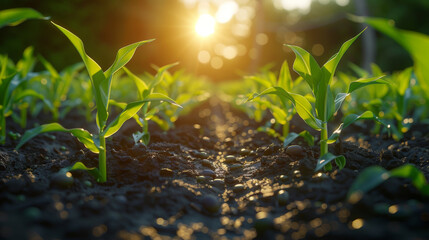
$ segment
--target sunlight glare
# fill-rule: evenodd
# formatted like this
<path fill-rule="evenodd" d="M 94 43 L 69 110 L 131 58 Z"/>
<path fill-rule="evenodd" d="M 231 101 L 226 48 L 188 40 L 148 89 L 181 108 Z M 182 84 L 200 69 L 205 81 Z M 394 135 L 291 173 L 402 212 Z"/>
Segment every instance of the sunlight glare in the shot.
<path fill-rule="evenodd" d="M 274 4 L 276 8 L 280 9 L 282 8 L 288 11 L 297 10 L 304 13 L 308 13 L 310 9 L 312 0 L 274 0 Z"/>
<path fill-rule="evenodd" d="M 202 14 L 199 18 L 196 24 L 195 29 L 195 30 L 198 35 L 202 37 L 206 37 L 214 33 L 215 27 L 215 21 L 213 17 L 211 15 L 207 14 Z"/>
<path fill-rule="evenodd" d="M 220 23 L 226 23 L 231 20 L 235 13 L 236 14 L 239 9 L 239 8 L 238 4 L 234 1 L 227 1 L 223 3 L 222 3 L 216 13 L 216 20 Z"/>

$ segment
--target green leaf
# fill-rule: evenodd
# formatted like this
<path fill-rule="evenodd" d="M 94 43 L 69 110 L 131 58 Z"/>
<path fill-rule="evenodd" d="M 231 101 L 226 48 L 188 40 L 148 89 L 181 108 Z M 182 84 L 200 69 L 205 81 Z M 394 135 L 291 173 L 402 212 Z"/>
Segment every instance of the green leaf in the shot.
<path fill-rule="evenodd" d="M 154 80 L 150 82 L 149 86 L 149 90 L 153 89 L 156 86 L 162 81 L 164 74 L 168 69 L 177 65 L 178 65 L 178 62 L 170 64 L 169 64 L 162 67 L 157 70 L 157 74 L 155 76 Z"/>
<path fill-rule="evenodd" d="M 324 75 L 325 76 L 323 77 L 328 79 L 328 85 L 335 73 L 337 67 L 341 59 L 345 53 L 348 49 L 353 43 L 365 30 L 365 29 L 362 31 L 358 34 L 344 43 L 342 45 L 339 51 L 330 58 L 324 65 L 321 69 Z"/>
<path fill-rule="evenodd" d="M 134 74 L 129 70 L 125 67 L 123 69 L 128 76 L 132 79 L 137 87 L 137 88 L 139 95 L 140 100 L 143 99 L 143 92 L 148 89 L 148 87 L 144 81 L 140 78 Z"/>
<path fill-rule="evenodd" d="M 346 159 L 345 157 L 341 155 L 342 156 L 338 156 L 335 160 L 336 165 L 338 166 L 340 170 L 344 168 L 346 163 Z"/>
<path fill-rule="evenodd" d="M 351 94 L 345 93 L 338 93 L 335 98 L 334 102 L 335 106 L 335 110 L 334 114 L 336 112 L 340 109 L 342 104 L 346 98 L 346 97 L 350 95 Z"/>
<path fill-rule="evenodd" d="M 15 26 L 21 23 L 26 20 L 31 19 L 40 19 L 47 20 L 51 17 L 46 17 L 42 15 L 42 14 L 35 10 L 30 8 L 15 8 L 11 9 L 8 9 L 0 11 L 0 28 L 4 27 L 5 26 Z"/>
<path fill-rule="evenodd" d="M 314 136 L 312 136 L 306 129 L 298 134 L 293 132 L 289 133 L 287 137 L 284 139 L 283 143 L 283 147 L 286 147 L 297 138 L 299 137 L 303 137 L 305 141 L 306 141 L 309 146 L 313 146 L 314 144 Z"/>
<path fill-rule="evenodd" d="M 410 179 L 415 187 L 419 190 L 424 194 L 428 196 L 429 196 L 429 187 L 425 177 L 423 173 L 418 168 L 413 165 L 409 164 L 406 164 L 402 166 L 394 169 L 390 170 L 390 175 L 393 177 L 398 177 Z"/>
<path fill-rule="evenodd" d="M 354 19 L 360 22 L 364 22 L 386 35 L 392 38 L 408 51 L 413 58 L 414 64 L 415 73 L 420 84 L 427 97 L 429 97 L 429 71 L 426 69 L 429 69 L 429 60 L 427 56 L 429 56 L 429 48 L 426 46 L 429 46 L 429 36 L 421 33 L 410 31 L 403 30 L 395 28 L 393 20 L 384 19 L 380 18 L 371 18 L 355 17 Z"/>
<path fill-rule="evenodd" d="M 127 106 L 127 104 L 125 103 L 120 102 L 116 102 L 115 100 L 110 99 L 109 101 L 109 105 L 110 104 L 117 107 L 121 108 L 123 111 Z M 134 115 L 133 116 L 133 117 L 138 125 L 142 127 L 143 127 L 143 123 L 142 122 L 137 114 L 136 114 Z"/>
<path fill-rule="evenodd" d="M 135 144 L 139 143 L 141 141 L 146 147 L 149 143 L 150 139 L 150 133 L 148 132 L 141 132 L 137 131 L 137 132 L 132 134 Z"/>
<path fill-rule="evenodd" d="M 319 80 L 321 76 L 321 71 L 320 67 L 312 55 L 305 50 L 297 46 L 289 45 L 285 45 L 291 48 L 294 52 L 296 56 L 296 58 L 293 65 L 293 69 L 305 80 L 313 91 L 317 86 Z"/>
<path fill-rule="evenodd" d="M 114 73 L 120 69 L 124 66 L 130 61 L 138 47 L 146 43 L 148 43 L 153 41 L 156 39 L 149 39 L 151 40 L 146 40 L 137 42 L 126 46 L 118 50 L 114 63 L 105 71 L 105 75 L 106 79 L 110 79 Z"/>
<path fill-rule="evenodd" d="M 315 81 L 315 88 L 316 106 L 317 114 L 318 118 L 325 122 L 327 122 L 333 115 L 335 110 L 334 105 L 334 100 L 331 92 L 330 91 L 330 83 L 335 73 L 335 71 L 342 57 L 351 45 L 360 35 L 363 31 L 351 39 L 343 43 L 339 51 L 335 54 L 322 66 L 321 71 L 321 75 L 317 80 L 317 84 Z"/>
<path fill-rule="evenodd" d="M 410 86 L 410 81 L 412 77 L 412 70 L 414 70 L 410 67 L 400 72 L 399 74 L 391 76 L 396 80 L 395 83 L 396 87 L 397 85 L 397 91 L 401 97 L 405 95 L 405 93 Z"/>
<path fill-rule="evenodd" d="M 317 171 L 321 170 L 324 166 L 328 164 L 333 160 L 335 160 L 337 164 L 339 164 L 338 166 L 340 169 L 344 167 L 345 163 L 345 157 L 341 155 L 337 156 L 332 154 L 328 152 L 324 155 L 320 157 L 319 158 L 317 161 L 317 165 L 315 171 Z M 335 159 L 340 159 L 338 160 Z"/>
<path fill-rule="evenodd" d="M 373 166 L 369 167 L 362 171 L 356 179 L 349 190 L 347 197 L 349 202 L 354 203 L 358 202 L 362 198 L 363 194 L 371 190 L 379 185 L 391 177 L 395 177 L 406 178 L 412 181 L 413 185 L 425 196 L 429 196 L 429 185 L 426 180 L 424 174 L 418 168 L 413 165 L 409 164 L 404 165 L 388 171 L 381 167 L 377 166 Z"/>
<path fill-rule="evenodd" d="M 371 111 L 367 111 L 359 115 L 355 114 L 351 114 L 345 117 L 342 124 L 336 129 L 328 139 L 328 144 L 334 143 L 337 140 L 341 133 L 343 129 L 344 129 L 353 123 L 358 120 L 374 120 L 384 125 L 384 123 L 379 120 L 377 116 L 372 112 Z"/>
<path fill-rule="evenodd" d="M 106 138 L 112 135 L 118 131 L 125 121 L 126 121 L 135 115 L 141 108 L 146 102 L 159 101 L 165 101 L 180 107 L 181 106 L 176 103 L 170 98 L 162 94 L 156 93 L 152 94 L 150 94 L 147 99 L 127 104 L 123 111 L 108 125 L 101 135 L 105 137 Z"/>
<path fill-rule="evenodd" d="M 101 175 L 99 172 L 98 168 L 94 167 L 90 168 L 85 166 L 85 164 L 81 162 L 77 162 L 72 166 L 66 167 L 61 170 L 62 171 L 69 171 L 80 170 L 84 170 L 91 174 L 93 177 L 97 179 L 97 182 L 100 181 L 101 177 Z"/>
<path fill-rule="evenodd" d="M 287 91 L 291 91 L 292 89 L 292 85 L 293 85 L 291 76 L 288 64 L 289 63 L 285 60 L 282 65 L 279 76 L 278 81 L 278 86 L 281 87 Z"/>
<path fill-rule="evenodd" d="M 347 197 L 349 202 L 356 203 L 362 198 L 363 194 L 367 192 L 376 187 L 389 178 L 390 176 L 389 172 L 383 168 L 378 166 L 373 166 L 367 168 L 363 170 L 355 180 L 349 190 Z"/>
<path fill-rule="evenodd" d="M 383 76 L 377 76 L 379 77 L 365 78 L 359 79 L 350 83 L 347 93 L 351 93 L 356 90 L 370 85 L 379 84 L 390 84 L 389 82 L 381 78 L 385 77 Z"/>
<path fill-rule="evenodd" d="M 51 75 L 54 79 L 56 79 L 60 77 L 57 71 L 52 65 L 52 64 L 47 61 L 42 55 L 38 55 L 39 59 L 46 69 Z"/>
<path fill-rule="evenodd" d="M 0 106 L 2 106 L 6 108 L 9 104 L 8 103 L 10 99 L 10 91 L 9 87 L 13 79 L 16 75 L 18 73 L 13 73 L 13 74 L 6 76 L 0 76 Z"/>
<path fill-rule="evenodd" d="M 103 87 L 102 83 L 108 81 L 105 77 L 104 73 L 99 65 L 91 58 L 86 54 L 83 43 L 78 37 L 68 30 L 52 22 L 70 41 L 74 46 L 80 55 L 86 67 L 89 74 L 95 95 L 96 104 L 97 108 L 97 125 L 101 131 L 104 127 L 108 117 L 107 109 L 108 105 L 109 89 Z"/>
<path fill-rule="evenodd" d="M 328 121 L 332 118 L 336 111 L 335 99 L 334 99 L 332 91 L 330 90 L 330 86 L 328 86 L 326 96 L 327 94 L 326 105 L 326 115 L 327 113 L 326 121 Z"/>
<path fill-rule="evenodd" d="M 287 112 L 285 112 L 285 109 L 279 107 L 273 104 L 271 104 L 268 106 L 272 113 L 274 118 L 275 118 L 278 123 L 283 125 L 286 124 L 287 118 Z"/>
<path fill-rule="evenodd" d="M 20 140 L 20 141 L 17 146 L 16 149 L 18 149 L 27 142 L 36 136 L 42 133 L 57 131 L 62 132 L 66 132 L 70 133 L 74 136 L 77 137 L 78 140 L 84 144 L 86 148 L 95 153 L 99 153 L 99 150 L 95 144 L 93 140 L 93 136 L 90 133 L 83 129 L 77 128 L 71 129 L 67 129 L 57 123 L 51 123 L 49 124 L 45 124 L 32 129 L 26 131 Z"/>
<path fill-rule="evenodd" d="M 265 95 L 272 94 L 277 95 L 281 100 L 285 107 L 287 101 L 291 101 L 300 117 L 311 127 L 316 130 L 321 130 L 321 121 L 314 117 L 312 113 L 313 109 L 311 105 L 307 99 L 303 96 L 297 94 L 291 93 L 286 92 L 283 88 L 279 87 L 273 87 L 265 90 L 261 93 L 254 97 L 249 98 L 249 100 L 258 97 Z"/>

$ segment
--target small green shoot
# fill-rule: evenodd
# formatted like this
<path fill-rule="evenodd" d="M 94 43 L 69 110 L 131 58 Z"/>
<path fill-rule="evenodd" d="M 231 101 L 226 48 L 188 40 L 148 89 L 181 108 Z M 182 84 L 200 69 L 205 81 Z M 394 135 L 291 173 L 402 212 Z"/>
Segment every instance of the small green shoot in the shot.
<path fill-rule="evenodd" d="M 173 63 L 159 68 L 157 73 L 153 79 L 147 84 L 140 78 L 134 74 L 126 68 L 123 69 L 129 77 L 133 80 L 137 88 L 138 92 L 139 100 L 145 100 L 151 95 L 155 94 L 163 98 L 171 100 L 168 102 L 175 102 L 167 96 L 163 94 L 159 93 L 154 93 L 155 88 L 163 79 L 164 73 L 170 68 L 177 65 L 179 63 Z M 137 122 L 142 128 L 142 132 L 137 132 L 133 134 L 133 138 L 136 144 L 141 141 L 146 147 L 150 141 L 150 133 L 148 127 L 148 121 L 155 117 L 155 113 L 157 112 L 158 108 L 150 108 L 150 102 L 146 102 L 142 108 L 141 115 L 140 119 L 136 114 L 135 118 Z M 116 103 L 115 104 L 120 107 L 122 107 L 125 105 Z"/>

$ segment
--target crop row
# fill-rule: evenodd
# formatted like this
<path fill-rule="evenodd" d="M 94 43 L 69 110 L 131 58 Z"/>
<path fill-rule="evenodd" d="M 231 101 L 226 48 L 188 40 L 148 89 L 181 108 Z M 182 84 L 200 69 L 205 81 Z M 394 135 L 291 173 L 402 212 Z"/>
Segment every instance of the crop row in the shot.
<path fill-rule="evenodd" d="M 135 143 L 149 144 L 150 136 L 148 121 L 156 122 L 164 131 L 174 127 L 175 120 L 210 95 L 206 82 L 198 80 L 182 71 L 171 74 L 167 71 L 177 63 L 156 68 L 156 75 L 146 74 L 140 78 L 124 66 L 130 61 L 138 47 L 154 40 L 140 41 L 119 49 L 112 65 L 105 71 L 86 53 L 81 39 L 65 28 L 52 22 L 59 31 L 68 38 L 84 62 L 78 63 L 58 72 L 51 63 L 40 55 L 35 57 L 31 47 L 24 51 L 22 59 L 15 64 L 5 55 L 0 56 L 0 144 L 5 144 L 7 132 L 6 118 L 10 117 L 25 129 L 27 124 L 27 113 L 36 116 L 43 111 L 51 113 L 52 123 L 40 125 L 28 130 L 20 137 L 18 133 L 8 132 L 11 138 L 20 138 L 17 149 L 39 134 L 54 131 L 68 132 L 74 136 L 90 150 L 99 156 L 99 168 L 90 168 L 79 162 L 62 170 L 66 172 L 74 170 L 86 170 L 100 182 L 106 182 L 106 139 L 116 133 L 126 121 L 133 117 L 142 129 L 132 135 Z M 223 97 L 260 123 L 269 110 L 273 117 L 260 130 L 269 133 L 282 140 L 285 148 L 298 137 L 303 137 L 310 146 L 317 140 L 320 150 L 315 171 L 333 169 L 332 162 L 340 169 L 346 165 L 345 156 L 332 154 L 328 150 L 328 145 L 336 142 L 341 136 L 342 130 L 358 120 L 374 120 L 373 134 L 390 134 L 397 140 L 401 139 L 413 123 L 428 123 L 429 85 L 429 61 L 425 56 L 429 40 L 427 36 L 395 29 L 387 20 L 373 19 L 362 19 L 373 27 L 388 34 L 409 50 L 415 61 L 415 66 L 390 75 L 385 74 L 376 64 L 372 65 L 372 74 L 352 64 L 353 74 L 339 73 L 335 75 L 336 69 L 342 57 L 362 32 L 344 43 L 339 50 L 322 66 L 305 50 L 297 46 L 288 45 L 296 55 L 292 68 L 299 76 L 293 80 L 288 62 L 284 62 L 278 75 L 268 69 L 264 69 L 257 75 L 246 77 L 239 85 L 227 84 L 221 86 Z M 423 176 L 416 168 L 409 164 L 389 172 L 382 169 L 370 169 L 362 174 L 352 189 L 364 192 L 385 180 L 385 175 L 412 178 L 416 186 L 425 194 L 429 194 L 429 188 Z M 99 129 L 95 135 L 82 128 L 68 129 L 57 123 L 73 109 L 81 111 L 89 122 L 94 121 Z M 0 26 L 17 24 L 27 18 L 45 18 L 31 9 L 13 9 L 3 11 L 0 20 Z M 321 133 L 318 137 L 307 131 L 296 133 L 290 131 L 290 121 L 297 114 L 311 128 Z M 341 116 L 345 116 L 333 132 L 328 131 L 329 123 Z M 111 105 L 121 110 L 114 119 L 108 119 L 112 112 Z M 43 65 L 44 71 L 32 72 L 37 62 Z M 378 178 L 377 184 L 366 184 Z M 92 113 L 96 109 L 95 120 Z"/>

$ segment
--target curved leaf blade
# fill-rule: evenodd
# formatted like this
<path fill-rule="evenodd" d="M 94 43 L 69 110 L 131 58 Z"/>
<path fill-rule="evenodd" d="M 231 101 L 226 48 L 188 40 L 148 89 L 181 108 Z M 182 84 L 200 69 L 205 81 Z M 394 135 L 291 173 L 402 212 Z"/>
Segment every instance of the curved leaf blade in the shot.
<path fill-rule="evenodd" d="M 389 82 L 383 79 L 384 75 L 383 76 L 379 76 L 370 78 L 362 78 L 357 80 L 350 83 L 347 93 L 351 93 L 356 90 L 370 85 L 379 84 L 390 84 Z"/>
<path fill-rule="evenodd" d="M 287 61 L 285 60 L 282 65 L 279 76 L 278 81 L 278 86 L 281 87 L 287 91 L 291 91 L 293 86 L 292 79 Z"/>
<path fill-rule="evenodd" d="M 348 202 L 354 203 L 358 202 L 362 198 L 363 194 L 367 192 L 376 187 L 389 178 L 390 176 L 389 172 L 383 168 L 378 166 L 374 166 L 366 168 L 362 171 L 351 186 L 347 195 Z"/>
<path fill-rule="evenodd" d="M 105 77 L 108 79 L 112 77 L 112 75 L 124 66 L 130 61 L 138 47 L 146 43 L 148 43 L 153 41 L 156 39 L 150 39 L 148 40 L 140 41 L 126 46 L 119 49 L 116 56 L 114 63 L 105 71 Z"/>
<path fill-rule="evenodd" d="M 409 164 L 406 164 L 402 166 L 391 170 L 389 174 L 393 177 L 398 177 L 410 179 L 415 187 L 419 190 L 424 194 L 428 196 L 429 196 L 429 187 L 426 179 L 423 173 L 418 168 L 413 165 Z"/>
<path fill-rule="evenodd" d="M 351 114 L 345 117 L 343 122 L 332 134 L 328 139 L 328 144 L 331 144 L 335 142 L 339 137 L 343 129 L 344 129 L 353 123 L 358 120 L 374 120 L 384 125 L 384 123 L 379 120 L 377 116 L 372 112 L 371 111 L 367 111 L 359 115 L 355 114 Z"/>
<path fill-rule="evenodd" d="M 371 190 L 379 185 L 391 177 L 395 177 L 406 178 L 411 180 L 413 185 L 425 196 L 429 196 L 429 185 L 423 173 L 418 168 L 413 165 L 409 164 L 404 165 L 388 171 L 381 167 L 377 166 L 372 166 L 365 169 L 356 179 L 349 190 L 347 197 L 349 202 L 354 203 L 358 202 L 362 198 L 363 194 Z"/>
<path fill-rule="evenodd" d="M 108 105 L 109 89 L 107 89 L 103 86 L 103 82 L 107 82 L 107 81 L 101 68 L 95 61 L 86 54 L 83 43 L 81 39 L 68 30 L 57 24 L 50 22 L 55 26 L 68 38 L 78 52 L 82 59 L 84 63 L 89 74 L 94 91 L 97 108 L 97 124 L 100 130 L 104 128 L 106 122 L 108 117 L 107 109 Z"/>
<path fill-rule="evenodd" d="M 84 163 L 80 162 L 76 162 L 74 165 L 67 167 L 64 168 L 60 171 L 67 171 L 82 170 L 86 171 L 91 174 L 95 179 L 96 177 L 97 182 L 100 181 L 101 177 L 101 175 L 99 172 L 98 168 L 94 167 L 88 168 L 90 167 L 86 167 Z"/>
<path fill-rule="evenodd" d="M 314 136 L 312 136 L 306 129 L 298 134 L 293 132 L 289 133 L 287 137 L 284 139 L 283 143 L 283 147 L 286 147 L 297 138 L 299 137 L 303 137 L 305 141 L 306 141 L 309 146 L 314 146 Z"/>
<path fill-rule="evenodd" d="M 81 142 L 85 145 L 86 148 L 95 153 L 99 153 L 99 150 L 95 144 L 93 140 L 93 136 L 87 131 L 83 129 L 76 128 L 72 129 L 67 129 L 57 123 L 52 123 L 48 124 L 45 124 L 32 129 L 26 131 L 20 140 L 20 141 L 16 147 L 16 149 L 18 149 L 27 142 L 36 136 L 42 133 L 57 131 L 62 132 L 66 132 L 70 133 L 74 136 Z"/>
<path fill-rule="evenodd" d="M 334 102 L 335 106 L 335 110 L 334 113 L 338 112 L 338 111 L 341 107 L 342 104 L 346 98 L 346 97 L 350 95 L 351 94 L 345 93 L 338 93 L 335 98 Z"/>
<path fill-rule="evenodd" d="M 345 164 L 345 157 L 341 155 L 338 156 L 334 155 L 333 154 L 328 152 L 324 155 L 318 158 L 317 163 L 315 171 L 319 171 L 320 170 L 327 165 L 332 161 L 338 159 L 339 157 L 338 163 L 341 164 L 337 166 L 341 169 Z"/>
<path fill-rule="evenodd" d="M 125 67 L 123 69 L 128 76 L 129 77 L 133 80 L 137 88 L 139 94 L 139 98 L 142 98 L 143 96 L 143 92 L 148 89 L 148 87 L 144 81 L 140 78 L 134 74 L 129 70 Z"/>
<path fill-rule="evenodd" d="M 312 113 L 313 109 L 309 101 L 303 96 L 297 94 L 291 93 L 286 92 L 283 88 L 279 87 L 273 87 L 265 90 L 261 93 L 254 97 L 249 98 L 251 99 L 265 95 L 269 94 L 273 94 L 278 95 L 285 106 L 287 100 L 291 101 L 300 117 L 311 127 L 316 130 L 321 130 L 321 121 L 315 117 Z"/>
<path fill-rule="evenodd" d="M 285 45 L 292 49 L 296 56 L 296 58 L 293 65 L 293 69 L 305 80 L 313 91 L 316 87 L 317 89 L 318 80 L 320 79 L 321 75 L 321 71 L 320 67 L 312 55 L 305 50 L 297 46 L 289 45 Z"/>
<path fill-rule="evenodd" d="M 47 20 L 51 17 L 46 17 L 44 16 L 39 12 L 31 8 L 11 8 L 13 9 L 8 9 L 0 11 L 0 28 L 4 27 L 5 26 L 15 26 L 21 23 L 26 20 L 31 19 L 40 19 Z"/>
<path fill-rule="evenodd" d="M 324 78 L 327 78 L 328 83 L 328 85 L 331 80 L 341 59 L 345 53 L 348 49 L 353 43 L 366 29 L 366 28 L 363 30 L 358 34 L 344 43 L 341 46 L 339 51 L 335 54 L 323 65 L 321 69 L 322 69 L 324 76 Z"/>
<path fill-rule="evenodd" d="M 429 36 L 421 33 L 399 29 L 395 27 L 393 20 L 386 19 L 380 18 L 358 17 L 354 17 L 353 20 L 366 23 L 380 32 L 388 36 L 400 44 L 403 48 L 407 50 L 413 59 L 414 65 L 415 73 L 420 84 L 427 96 L 429 96 L 429 71 L 426 70 L 429 69 L 429 61 L 427 57 L 429 54 L 429 48 L 427 47 L 429 44 Z"/>
<path fill-rule="evenodd" d="M 112 135 L 118 131 L 121 128 L 125 121 L 126 121 L 133 117 L 143 106 L 146 102 L 159 101 L 165 101 L 177 106 L 181 107 L 175 101 L 168 97 L 162 94 L 156 93 L 148 95 L 148 98 L 143 100 L 134 102 L 127 104 L 125 108 L 123 110 L 106 128 L 101 135 L 105 137 L 106 138 Z"/>
<path fill-rule="evenodd" d="M 153 81 L 150 82 L 149 89 L 152 89 L 159 84 L 162 80 L 165 72 L 169 69 L 179 64 L 178 62 L 170 64 L 169 64 L 162 67 L 157 70 L 157 73 Z"/>

